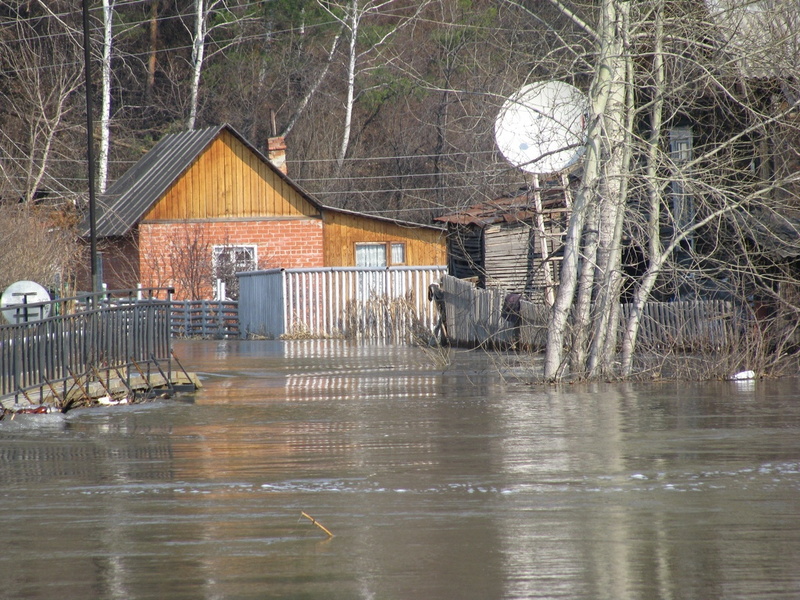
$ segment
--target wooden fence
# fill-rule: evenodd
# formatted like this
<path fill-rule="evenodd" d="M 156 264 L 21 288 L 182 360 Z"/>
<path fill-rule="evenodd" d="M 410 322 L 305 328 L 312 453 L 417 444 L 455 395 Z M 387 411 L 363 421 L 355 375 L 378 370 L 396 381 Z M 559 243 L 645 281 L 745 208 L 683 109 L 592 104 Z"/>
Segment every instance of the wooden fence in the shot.
<path fill-rule="evenodd" d="M 435 309 L 428 299 L 428 287 L 446 273 L 446 267 L 425 267 L 282 269 L 238 273 L 240 290 L 239 311 L 241 336 L 255 335 L 269 338 L 290 337 L 324 338 L 333 337 L 393 341 L 402 341 L 421 329 L 430 332 L 436 323 Z"/>
<path fill-rule="evenodd" d="M 637 336 L 637 346 L 641 349 L 652 349 L 671 348 L 688 351 L 726 348 L 738 342 L 742 335 L 745 319 L 741 311 L 736 311 L 736 305 L 730 301 L 716 300 L 694 300 L 692 301 L 660 302 L 650 302 L 645 304 L 640 320 L 639 330 Z M 622 304 L 621 318 L 625 323 L 632 312 L 632 304 Z"/>
<path fill-rule="evenodd" d="M 472 283 L 445 275 L 441 283 L 446 308 L 448 336 L 453 344 L 471 346 L 487 344 L 501 346 L 516 342 L 519 346 L 533 350 L 542 350 L 545 345 L 549 307 L 543 304 L 520 300 L 518 312 L 518 328 L 514 327 L 514 314 L 504 317 L 504 303 L 508 294 L 499 288 L 477 289 Z M 734 303 L 719 300 L 668 302 L 652 302 L 645 304 L 637 340 L 638 348 L 672 348 L 686 351 L 727 347 L 739 341 L 744 320 L 742 314 L 737 314 Z M 630 315 L 631 305 L 623 304 L 620 318 L 624 321 Z"/>
<path fill-rule="evenodd" d="M 549 310 L 543 303 L 521 300 L 519 304 L 519 327 L 515 328 L 512 321 L 504 317 L 503 307 L 508 293 L 499 288 L 478 289 L 470 282 L 449 276 L 443 276 L 441 283 L 446 308 L 448 337 L 454 345 L 474 346 L 486 344 L 501 346 L 515 342 L 525 348 L 539 349 L 544 347 Z"/>
<path fill-rule="evenodd" d="M 171 332 L 174 337 L 197 337 L 221 339 L 239 337 L 239 326 L 238 301 L 213 301 L 201 300 L 199 301 L 173 301 L 171 307 Z"/>

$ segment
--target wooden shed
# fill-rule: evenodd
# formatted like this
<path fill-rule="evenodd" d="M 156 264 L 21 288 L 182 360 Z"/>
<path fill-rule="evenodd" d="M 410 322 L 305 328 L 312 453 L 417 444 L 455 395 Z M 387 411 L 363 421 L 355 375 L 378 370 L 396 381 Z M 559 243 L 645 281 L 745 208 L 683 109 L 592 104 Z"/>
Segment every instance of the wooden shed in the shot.
<path fill-rule="evenodd" d="M 461 211 L 441 216 L 434 220 L 447 224 L 447 249 L 448 273 L 454 277 L 473 280 L 478 287 L 498 287 L 510 292 L 522 293 L 529 298 L 552 300 L 554 289 L 558 282 L 564 239 L 570 208 L 569 190 L 559 184 L 522 190 L 518 193 L 471 206 Z"/>
<path fill-rule="evenodd" d="M 414 224 L 324 206 L 285 174 L 285 145 L 280 137 L 269 140 L 269 157 L 262 154 L 229 125 L 169 135 L 162 139 L 98 199 L 96 230 L 102 255 L 102 277 L 109 288 L 128 288 L 136 286 L 175 286 L 177 299 L 210 299 L 221 292 L 215 281 L 227 283 L 226 295 L 236 296 L 236 272 L 272 268 L 318 268 L 332 266 L 444 265 L 446 255 L 443 232 L 439 227 Z M 90 234 L 85 223 L 84 234 Z"/>

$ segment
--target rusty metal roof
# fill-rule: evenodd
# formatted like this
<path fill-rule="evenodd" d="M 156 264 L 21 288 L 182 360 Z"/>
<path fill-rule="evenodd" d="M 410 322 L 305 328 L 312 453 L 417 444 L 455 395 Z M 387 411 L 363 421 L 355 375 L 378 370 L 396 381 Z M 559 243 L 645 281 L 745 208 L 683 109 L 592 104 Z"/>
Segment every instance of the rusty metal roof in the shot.
<path fill-rule="evenodd" d="M 536 211 L 533 190 L 527 190 L 512 196 L 502 197 L 473 205 L 463 210 L 433 218 L 437 221 L 457 225 L 474 225 L 482 228 L 492 224 L 503 223 L 511 223 L 529 220 L 536 216 Z M 543 212 L 551 212 L 555 210 L 562 210 L 566 209 L 564 189 L 560 187 L 550 187 L 540 189 Z"/>

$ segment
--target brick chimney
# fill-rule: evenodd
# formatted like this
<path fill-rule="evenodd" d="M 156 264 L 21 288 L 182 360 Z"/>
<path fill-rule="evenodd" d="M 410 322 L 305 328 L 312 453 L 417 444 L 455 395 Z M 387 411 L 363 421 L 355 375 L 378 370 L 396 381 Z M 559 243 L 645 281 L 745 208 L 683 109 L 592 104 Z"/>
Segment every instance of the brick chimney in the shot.
<path fill-rule="evenodd" d="M 283 137 L 270 137 L 268 140 L 268 158 L 273 165 L 285 174 L 287 174 L 286 155 L 286 150 L 287 146 Z"/>

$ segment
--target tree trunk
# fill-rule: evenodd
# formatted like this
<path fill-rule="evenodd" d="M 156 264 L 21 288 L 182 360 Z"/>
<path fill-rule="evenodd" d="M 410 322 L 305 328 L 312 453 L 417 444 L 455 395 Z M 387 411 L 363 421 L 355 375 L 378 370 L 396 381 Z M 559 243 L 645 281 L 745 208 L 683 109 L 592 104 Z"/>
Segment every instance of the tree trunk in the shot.
<path fill-rule="evenodd" d="M 618 44 L 615 59 L 618 75 L 607 115 L 609 145 L 607 158 L 604 165 L 603 205 L 599 227 L 597 276 L 593 325 L 594 330 L 587 368 L 590 377 L 610 376 L 616 348 L 617 323 L 614 318 L 619 308 L 621 284 L 621 264 L 623 225 L 627 204 L 627 191 L 630 174 L 631 146 L 631 132 L 633 128 L 633 97 L 632 93 L 633 71 L 631 61 L 627 53 L 630 16 L 630 3 L 624 1 L 618 5 Z"/>
<path fill-rule="evenodd" d="M 614 174 L 622 165 L 603 167 L 603 163 L 609 153 L 622 143 L 625 101 L 620 101 L 620 92 L 624 95 L 625 66 L 622 60 L 623 44 L 623 27 L 627 25 L 628 3 L 617 0 L 603 0 L 599 33 L 599 53 L 595 76 L 590 92 L 591 111 L 587 139 L 583 179 L 568 226 L 559 288 L 549 324 L 543 377 L 548 381 L 563 378 L 565 342 L 569 317 L 572 310 L 577 286 L 584 224 L 590 203 L 597 203 L 600 188 L 610 176 L 619 177 L 622 173 Z M 583 314 L 575 316 L 578 322 L 589 322 L 591 302 L 581 306 Z M 583 268 L 595 268 L 585 264 Z"/>
<path fill-rule="evenodd" d="M 190 98 L 189 115 L 187 121 L 187 129 L 192 131 L 195 127 L 198 111 L 199 97 L 199 88 L 201 75 L 204 59 L 205 43 L 205 39 L 207 31 L 207 20 L 208 8 L 205 0 L 194 0 L 195 14 L 195 27 L 192 39 L 193 44 L 192 49 L 192 76 L 190 92 Z"/>
<path fill-rule="evenodd" d="M 279 135 L 283 137 L 287 136 L 291 131 L 299 118 L 329 72 L 330 65 L 339 46 L 344 28 L 336 35 L 331 45 L 325 64 L 314 82 L 300 101 L 291 117 L 286 125 Z"/>
<path fill-rule="evenodd" d="M 160 0 L 151 0 L 151 10 L 149 24 L 149 47 L 148 66 L 146 86 L 146 95 L 149 100 L 152 96 L 155 84 L 155 76 L 157 65 L 158 41 L 158 24 L 159 4 Z"/>
<path fill-rule="evenodd" d="M 587 212 L 584 226 L 581 256 L 581 261 L 575 305 L 573 311 L 572 335 L 570 357 L 569 361 L 571 374 L 579 378 L 585 376 L 586 351 L 591 327 L 591 310 L 598 244 L 598 205 L 593 201 L 587 207 Z"/>
<path fill-rule="evenodd" d="M 103 193 L 107 186 L 110 140 L 111 96 L 112 74 L 113 21 L 114 9 L 114 0 L 103 0 L 103 21 L 104 27 L 101 75 L 102 83 L 102 93 L 100 123 L 100 144 L 98 156 L 98 192 Z"/>
<path fill-rule="evenodd" d="M 347 78 L 347 88 L 345 104 L 345 115 L 341 143 L 337 158 L 337 169 L 341 170 L 349 147 L 352 125 L 352 120 L 355 98 L 355 86 L 357 59 L 356 45 L 360 19 L 358 0 L 352 0 L 349 6 L 348 26 L 350 37 L 348 55 Z"/>

